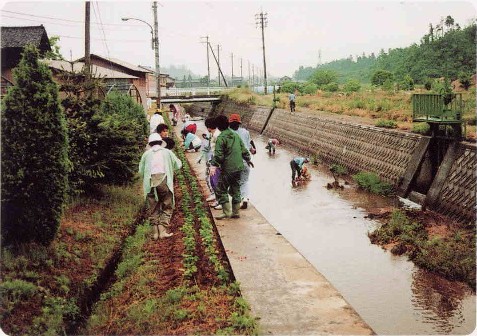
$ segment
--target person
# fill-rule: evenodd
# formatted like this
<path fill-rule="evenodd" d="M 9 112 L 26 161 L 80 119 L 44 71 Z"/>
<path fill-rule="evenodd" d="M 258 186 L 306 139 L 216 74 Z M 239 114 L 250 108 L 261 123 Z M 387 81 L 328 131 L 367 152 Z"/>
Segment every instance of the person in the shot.
<path fill-rule="evenodd" d="M 221 169 L 221 174 L 217 185 L 216 194 L 217 199 L 222 208 L 223 213 L 215 218 L 219 220 L 227 218 L 240 218 L 239 212 L 241 200 L 240 185 L 240 178 L 241 172 L 244 168 L 244 160 L 248 166 L 253 166 L 250 153 L 245 146 L 239 135 L 229 128 L 229 122 L 227 116 L 221 115 L 216 118 L 216 123 L 217 127 L 221 132 L 217 139 L 213 158 L 211 160 L 210 175 L 214 176 L 218 167 Z M 232 204 L 230 204 L 229 195 L 232 197 Z"/>
<path fill-rule="evenodd" d="M 175 146 L 175 142 L 172 138 L 168 137 L 163 137 L 162 139 L 166 144 L 165 148 L 168 148 L 166 149 L 172 150 Z"/>
<path fill-rule="evenodd" d="M 183 130 L 187 130 L 190 132 L 194 134 L 196 134 L 197 128 L 197 124 L 194 122 L 190 120 L 190 116 L 187 114 L 186 114 L 184 119 L 184 123 L 182 128 L 182 132 Z"/>
<path fill-rule="evenodd" d="M 265 148 L 268 149 L 268 153 L 274 155 L 276 150 L 276 146 L 280 144 L 278 140 L 274 138 L 268 140 L 267 145 Z"/>
<path fill-rule="evenodd" d="M 147 201 L 148 209 L 148 215 L 150 222 L 153 226 L 154 234 L 153 236 L 154 240 L 165 238 L 172 236 L 173 234 L 167 232 L 175 202 L 174 197 L 174 190 L 173 183 L 174 171 L 181 168 L 182 163 L 173 152 L 165 148 L 165 143 L 157 132 L 150 135 L 148 140 L 150 148 L 143 153 L 139 165 L 139 174 L 143 179 L 143 189 L 144 197 Z"/>
<path fill-rule="evenodd" d="M 245 146 L 250 153 L 255 153 L 255 147 L 250 137 L 250 134 L 248 130 L 241 126 L 241 118 L 239 114 L 231 114 L 229 117 L 229 127 L 239 135 Z M 244 168 L 241 172 L 240 181 L 240 189 L 242 201 L 240 209 L 247 209 L 249 200 L 250 188 L 249 178 L 250 172 L 250 168 L 244 160 Z"/>
<path fill-rule="evenodd" d="M 175 126 L 176 126 L 179 119 L 179 110 L 174 104 L 170 104 L 169 106 L 169 110 L 172 116 L 171 115 L 172 125 Z"/>
<path fill-rule="evenodd" d="M 293 92 L 289 94 L 289 98 L 290 112 L 294 112 L 295 110 L 295 103 L 296 97 L 294 93 Z"/>
<path fill-rule="evenodd" d="M 156 131 L 161 137 L 161 138 L 165 138 L 169 136 L 169 129 L 167 125 L 163 123 L 161 123 L 157 126 Z"/>
<path fill-rule="evenodd" d="M 202 142 L 198 136 L 186 129 L 185 129 L 180 133 L 182 133 L 184 140 L 184 148 L 189 151 L 193 151 L 197 152 L 201 147 L 202 146 Z"/>
<path fill-rule="evenodd" d="M 296 157 L 290 161 L 290 165 L 292 170 L 292 182 L 295 182 L 295 175 L 297 179 L 299 179 L 302 173 L 302 169 L 304 164 L 309 162 L 309 160 L 308 158 L 300 157 Z"/>
<path fill-rule="evenodd" d="M 164 119 L 162 115 L 161 114 L 160 110 L 156 110 L 156 112 L 151 116 L 150 123 L 150 134 L 156 132 L 157 126 L 162 123 L 164 123 Z"/>

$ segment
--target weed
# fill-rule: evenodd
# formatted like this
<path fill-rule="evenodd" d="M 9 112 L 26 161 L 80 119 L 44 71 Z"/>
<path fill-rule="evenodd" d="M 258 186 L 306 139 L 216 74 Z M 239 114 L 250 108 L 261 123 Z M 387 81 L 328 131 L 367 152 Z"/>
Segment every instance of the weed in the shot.
<path fill-rule="evenodd" d="M 382 181 L 376 173 L 368 172 L 360 172 L 352 176 L 357 183 L 359 187 L 372 193 L 383 195 L 387 195 L 391 194 L 392 190 L 392 186 L 387 183 Z"/>
<path fill-rule="evenodd" d="M 178 322 L 182 321 L 188 318 L 189 317 L 189 313 L 187 310 L 183 309 L 179 309 L 175 311 L 174 310 L 173 316 L 174 320 Z"/>
<path fill-rule="evenodd" d="M 424 135 L 428 135 L 430 131 L 430 127 L 428 123 L 413 123 L 412 128 L 412 132 Z"/>
<path fill-rule="evenodd" d="M 397 128 L 397 124 L 394 120 L 380 119 L 376 121 L 375 125 L 376 127 L 391 128 Z"/>
<path fill-rule="evenodd" d="M 165 299 L 167 303 L 174 304 L 180 302 L 186 293 L 186 289 L 182 287 L 177 287 L 179 288 L 172 289 L 167 291 L 165 295 Z"/>

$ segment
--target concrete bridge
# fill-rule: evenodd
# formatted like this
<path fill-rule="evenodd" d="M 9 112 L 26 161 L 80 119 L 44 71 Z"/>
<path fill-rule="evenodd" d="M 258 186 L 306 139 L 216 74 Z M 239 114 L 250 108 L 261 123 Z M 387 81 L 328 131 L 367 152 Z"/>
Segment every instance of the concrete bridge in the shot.
<path fill-rule="evenodd" d="M 220 99 L 221 94 L 232 89 L 227 87 L 192 87 L 190 88 L 170 88 L 165 90 L 161 95 L 161 101 L 163 104 L 178 103 L 210 102 L 214 102 L 222 100 Z"/>

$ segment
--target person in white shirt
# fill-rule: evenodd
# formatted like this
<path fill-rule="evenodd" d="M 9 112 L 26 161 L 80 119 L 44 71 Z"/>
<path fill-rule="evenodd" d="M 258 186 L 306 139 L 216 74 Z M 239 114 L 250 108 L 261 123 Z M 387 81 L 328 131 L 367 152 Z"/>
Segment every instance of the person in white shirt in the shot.
<path fill-rule="evenodd" d="M 150 123 L 150 134 L 155 133 L 156 131 L 157 126 L 162 123 L 162 124 L 165 123 L 162 115 L 161 112 L 157 111 L 151 116 Z"/>

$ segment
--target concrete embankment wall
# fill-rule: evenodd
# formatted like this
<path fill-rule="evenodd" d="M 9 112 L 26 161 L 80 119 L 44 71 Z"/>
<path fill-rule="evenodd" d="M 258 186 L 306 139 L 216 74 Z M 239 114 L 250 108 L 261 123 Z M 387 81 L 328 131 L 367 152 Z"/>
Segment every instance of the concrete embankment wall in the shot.
<path fill-rule="evenodd" d="M 282 109 L 275 109 L 272 114 L 262 134 L 279 139 L 283 143 L 295 148 L 303 155 L 316 156 L 324 162 L 330 164 L 334 163 L 346 166 L 351 173 L 362 171 L 375 172 L 384 180 L 398 187 L 405 173 L 422 138 L 420 135 L 355 124 L 320 115 L 300 112 L 292 114 Z M 476 182 L 476 144 L 459 143 L 456 147 L 456 153 L 447 170 L 440 172 L 441 184 L 431 187 L 436 193 L 429 208 L 463 221 L 475 222 Z M 250 130 L 261 132 L 272 108 L 239 104 L 229 100 L 225 100 L 216 106 L 208 104 L 196 104 L 186 107 L 189 113 L 204 117 L 237 113 L 242 116 L 243 125 Z"/>

